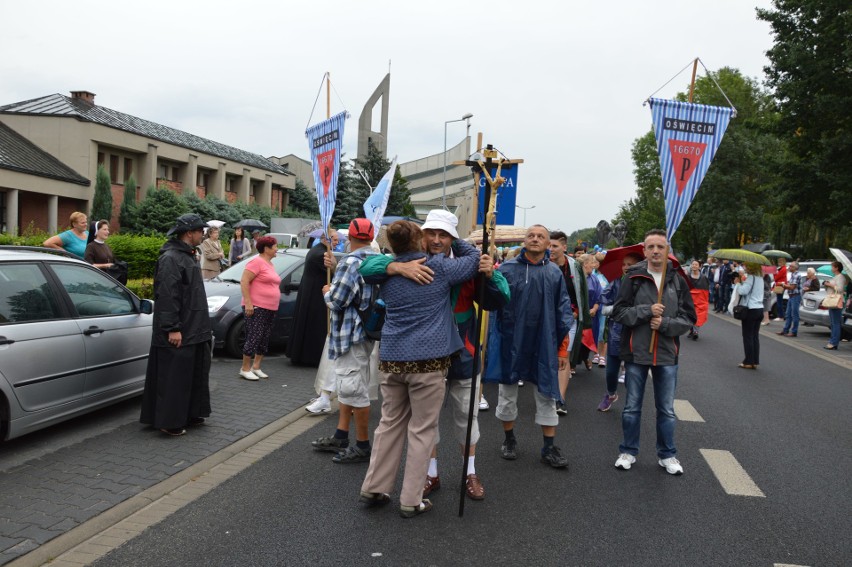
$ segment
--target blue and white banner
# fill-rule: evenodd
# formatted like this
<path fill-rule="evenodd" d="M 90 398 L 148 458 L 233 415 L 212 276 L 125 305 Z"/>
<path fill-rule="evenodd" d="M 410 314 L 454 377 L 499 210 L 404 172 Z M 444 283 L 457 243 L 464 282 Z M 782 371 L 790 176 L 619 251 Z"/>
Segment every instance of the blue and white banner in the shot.
<path fill-rule="evenodd" d="M 374 189 L 369 197 L 365 202 L 363 206 L 366 218 L 371 221 L 376 228 L 375 235 L 378 236 L 379 229 L 387 207 L 397 166 L 397 158 L 395 155 L 388 171 Z"/>
<path fill-rule="evenodd" d="M 323 229 L 326 234 L 335 208 L 336 195 L 345 121 L 349 114 L 345 111 L 326 120 L 308 128 L 306 133 L 309 143 L 317 196 Z"/>
<path fill-rule="evenodd" d="M 666 213 L 667 239 L 671 240 L 695 196 L 709 168 L 735 109 L 652 98 L 650 102 L 661 170 Z"/>

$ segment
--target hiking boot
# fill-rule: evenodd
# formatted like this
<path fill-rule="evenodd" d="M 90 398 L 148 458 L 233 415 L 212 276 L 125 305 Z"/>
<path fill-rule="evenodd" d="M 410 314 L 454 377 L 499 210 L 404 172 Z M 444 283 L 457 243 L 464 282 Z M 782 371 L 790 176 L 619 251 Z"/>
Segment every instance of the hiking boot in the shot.
<path fill-rule="evenodd" d="M 319 451 L 338 453 L 345 450 L 349 447 L 349 439 L 340 439 L 333 437 L 322 437 L 311 442 L 313 448 Z"/>
<path fill-rule="evenodd" d="M 517 442 L 515 438 L 512 438 L 505 441 L 504 442 L 501 447 L 502 454 L 502 458 L 509 460 L 515 460 L 517 457 L 516 450 L 517 446 Z"/>
<path fill-rule="evenodd" d="M 567 468 L 569 463 L 567 458 L 561 455 L 560 449 L 556 446 L 550 446 L 543 449 L 541 456 L 541 462 L 555 468 Z"/>
<path fill-rule="evenodd" d="M 369 462 L 371 454 L 371 449 L 364 450 L 356 446 L 348 446 L 345 450 L 338 452 L 332 459 L 333 463 L 343 464 Z"/>

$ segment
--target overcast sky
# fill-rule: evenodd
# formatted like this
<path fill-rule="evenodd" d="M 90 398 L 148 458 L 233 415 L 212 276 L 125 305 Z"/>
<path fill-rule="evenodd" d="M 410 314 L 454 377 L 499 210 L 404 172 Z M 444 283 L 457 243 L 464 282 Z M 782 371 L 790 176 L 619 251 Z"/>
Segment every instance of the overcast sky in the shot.
<path fill-rule="evenodd" d="M 526 221 L 569 232 L 610 219 L 634 192 L 630 147 L 635 139 L 649 130 L 652 116 L 642 102 L 697 56 L 713 71 L 727 65 L 761 81 L 772 41 L 768 25 L 755 18 L 755 6 L 770 7 L 770 0 L 560 2 L 368 1 L 151 1 L 136 3 L 96 0 L 27 2 L 0 0 L 0 105 L 73 90 L 88 90 L 97 94 L 97 104 L 266 156 L 293 154 L 309 159 L 304 127 L 325 118 L 325 94 L 310 117 L 325 71 L 332 73 L 332 112 L 350 111 L 343 148 L 349 158 L 356 156 L 358 118 L 368 98 L 391 67 L 389 153 L 404 162 L 443 152 L 444 122 L 472 112 L 471 135 L 478 132 L 510 158 L 524 158 L 518 177 L 518 204 L 529 208 Z M 691 66 L 656 95 L 667 99 L 688 88 Z M 464 122 L 447 125 L 449 148 L 465 136 Z"/>

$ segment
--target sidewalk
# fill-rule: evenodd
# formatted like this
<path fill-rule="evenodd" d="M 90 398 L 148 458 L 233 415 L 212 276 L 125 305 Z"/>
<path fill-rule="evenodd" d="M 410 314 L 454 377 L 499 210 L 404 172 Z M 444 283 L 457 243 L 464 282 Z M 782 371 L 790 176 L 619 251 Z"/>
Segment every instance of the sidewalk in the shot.
<path fill-rule="evenodd" d="M 265 368 L 271 379 L 251 383 L 236 377 L 240 361 L 216 357 L 213 362 L 210 378 L 213 413 L 204 426 L 190 429 L 184 437 L 170 438 L 138 423 L 138 419 L 97 436 L 24 463 L 0 473 L 0 566 L 32 551 L 47 542 L 154 486 L 302 407 L 314 395 L 313 386 L 316 369 L 291 366 L 287 357 L 267 358 Z"/>

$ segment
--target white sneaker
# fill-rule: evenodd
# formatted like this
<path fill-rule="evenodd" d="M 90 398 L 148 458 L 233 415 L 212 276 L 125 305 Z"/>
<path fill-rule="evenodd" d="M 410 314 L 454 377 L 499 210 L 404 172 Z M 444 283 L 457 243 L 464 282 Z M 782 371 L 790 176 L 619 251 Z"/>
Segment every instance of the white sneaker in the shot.
<path fill-rule="evenodd" d="M 625 453 L 621 453 L 615 463 L 615 467 L 624 470 L 629 470 L 636 461 L 636 457 L 632 455 Z"/>
<path fill-rule="evenodd" d="M 244 379 L 251 381 L 255 381 L 259 380 L 259 377 L 251 371 L 252 370 L 246 371 L 240 370 L 238 375 Z"/>
<path fill-rule="evenodd" d="M 488 411 L 490 407 L 490 406 L 487 400 L 483 395 L 480 399 L 479 406 L 479 410 L 482 411 Z"/>
<path fill-rule="evenodd" d="M 309 412 L 315 414 L 329 413 L 331 409 L 330 401 L 322 397 L 319 397 L 312 403 L 308 405 L 305 409 Z"/>
<path fill-rule="evenodd" d="M 625 383 L 625 380 L 626 374 L 622 373 L 618 375 L 618 382 L 621 383 Z"/>
<path fill-rule="evenodd" d="M 667 473 L 673 475 L 682 475 L 684 471 L 682 467 L 677 458 L 673 457 L 665 459 L 661 459 L 657 462 L 661 467 L 665 468 Z"/>
<path fill-rule="evenodd" d="M 269 376 L 259 368 L 257 369 L 251 368 L 251 372 L 257 376 L 257 377 L 265 379 L 269 378 Z"/>

